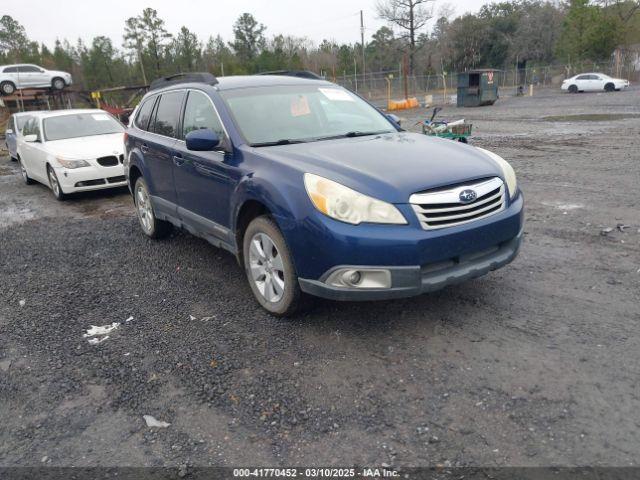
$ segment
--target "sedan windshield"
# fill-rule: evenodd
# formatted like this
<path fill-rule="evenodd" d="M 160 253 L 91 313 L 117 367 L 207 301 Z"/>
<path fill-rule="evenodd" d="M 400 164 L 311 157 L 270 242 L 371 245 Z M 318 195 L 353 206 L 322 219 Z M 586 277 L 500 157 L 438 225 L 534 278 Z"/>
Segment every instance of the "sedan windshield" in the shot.
<path fill-rule="evenodd" d="M 16 127 L 18 131 L 21 131 L 24 126 L 26 123 L 31 117 L 26 115 L 16 116 Z"/>
<path fill-rule="evenodd" d="M 106 113 L 96 112 L 98 113 L 86 113 L 63 115 L 47 118 L 43 122 L 45 140 L 50 141 L 81 137 L 101 135 L 117 133 L 121 133 L 125 130 L 122 125 L 110 115 Z"/>
<path fill-rule="evenodd" d="M 340 87 L 332 85 L 321 86 L 315 85 L 245 88 L 225 91 L 221 93 L 238 127 L 249 144 L 253 146 L 280 145 L 336 138 L 368 135 L 395 132 L 396 130 L 383 114 L 357 96 Z"/>

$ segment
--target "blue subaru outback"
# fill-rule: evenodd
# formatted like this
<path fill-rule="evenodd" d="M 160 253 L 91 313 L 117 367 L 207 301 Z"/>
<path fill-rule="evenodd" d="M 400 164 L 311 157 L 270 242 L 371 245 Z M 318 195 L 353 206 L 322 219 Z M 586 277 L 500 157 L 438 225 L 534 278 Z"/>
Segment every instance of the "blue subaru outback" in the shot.
<path fill-rule="evenodd" d="M 203 73 L 157 79 L 136 110 L 125 136 L 126 152 L 125 168 L 142 231 L 151 238 L 164 237 L 175 225 L 235 254 L 243 267 L 256 300 L 267 310 L 276 315 L 292 315 L 309 295 L 336 300 L 375 300 L 413 296 L 482 275 L 508 264 L 518 253 L 523 231 L 523 199 L 510 164 L 494 153 L 463 144 L 403 131 L 398 124 L 355 94 L 326 81 L 286 76 L 245 76 L 217 78 Z"/>

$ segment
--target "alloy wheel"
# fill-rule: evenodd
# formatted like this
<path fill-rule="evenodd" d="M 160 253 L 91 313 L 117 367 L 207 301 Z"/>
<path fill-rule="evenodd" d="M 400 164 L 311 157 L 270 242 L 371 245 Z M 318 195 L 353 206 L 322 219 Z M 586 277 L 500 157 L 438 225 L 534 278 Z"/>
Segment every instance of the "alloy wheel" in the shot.
<path fill-rule="evenodd" d="M 249 262 L 251 278 L 260 294 L 269 302 L 276 303 L 282 299 L 285 289 L 285 280 L 283 259 L 274 242 L 266 233 L 256 233 L 251 240 L 249 251 Z"/>
<path fill-rule="evenodd" d="M 28 182 L 29 179 L 28 174 L 25 167 L 24 166 L 22 161 L 20 159 L 19 161 L 19 165 L 22 177 L 25 182 Z"/>
<path fill-rule="evenodd" d="M 149 195 L 144 185 L 138 184 L 136 191 L 136 204 L 138 217 L 142 227 L 148 235 L 153 231 L 153 221 L 154 223 L 153 212 L 150 200 Z"/>
<path fill-rule="evenodd" d="M 59 183 L 56 176 L 54 172 L 50 169 L 48 172 L 49 179 L 51 188 L 56 196 L 60 196 L 60 188 Z"/>

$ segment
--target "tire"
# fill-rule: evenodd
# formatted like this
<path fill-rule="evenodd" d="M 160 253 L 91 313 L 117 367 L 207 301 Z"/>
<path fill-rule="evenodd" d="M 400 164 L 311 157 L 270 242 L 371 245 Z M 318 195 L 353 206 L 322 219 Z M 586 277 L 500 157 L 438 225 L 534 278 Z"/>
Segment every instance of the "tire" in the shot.
<path fill-rule="evenodd" d="M 68 196 L 64 192 L 59 182 L 56 174 L 54 170 L 51 166 L 47 166 L 47 174 L 49 181 L 49 185 L 54 195 L 57 200 L 62 201 L 66 200 Z"/>
<path fill-rule="evenodd" d="M 615 85 L 612 83 L 607 83 L 604 88 L 605 92 L 611 92 L 615 91 Z"/>
<path fill-rule="evenodd" d="M 7 81 L 0 83 L 0 92 L 4 95 L 11 95 L 15 92 L 16 88 L 15 84 L 11 82 Z"/>
<path fill-rule="evenodd" d="M 172 228 L 171 223 L 156 218 L 151 201 L 148 187 L 143 177 L 139 177 L 135 183 L 133 196 L 136 209 L 136 214 L 143 232 L 147 236 L 154 239 L 160 239 L 165 237 L 171 232 Z"/>
<path fill-rule="evenodd" d="M 569 85 L 568 92 L 571 93 L 578 93 L 578 87 L 575 85 L 571 85 L 570 87 Z"/>
<path fill-rule="evenodd" d="M 21 171 L 21 175 L 23 180 L 26 185 L 30 185 L 34 183 L 34 182 L 29 176 L 26 169 L 23 164 L 20 158 L 17 158 L 18 163 Z"/>
<path fill-rule="evenodd" d="M 52 79 L 52 84 L 51 82 L 52 88 L 53 90 L 57 90 L 59 91 L 64 89 L 66 85 L 65 80 L 59 77 L 56 77 Z"/>
<path fill-rule="evenodd" d="M 278 227 L 271 217 L 265 215 L 256 218 L 249 224 L 244 234 L 243 247 L 243 256 L 245 271 L 251 288 L 258 303 L 271 314 L 281 317 L 292 316 L 310 303 L 310 299 L 299 287 L 298 279 L 289 249 L 283 236 Z"/>
<path fill-rule="evenodd" d="M 458 142 L 466 144 L 468 143 L 468 139 L 465 137 L 459 137 L 458 140 Z"/>

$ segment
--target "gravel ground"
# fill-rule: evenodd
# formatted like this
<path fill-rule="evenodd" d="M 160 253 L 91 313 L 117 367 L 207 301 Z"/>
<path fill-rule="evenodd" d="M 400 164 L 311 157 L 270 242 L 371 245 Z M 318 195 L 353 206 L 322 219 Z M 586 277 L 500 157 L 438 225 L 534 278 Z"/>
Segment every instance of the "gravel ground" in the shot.
<path fill-rule="evenodd" d="M 45 187 L 22 185 L 15 162 L 0 158 L 0 466 L 360 465 L 424 466 L 440 464 L 469 466 L 636 465 L 640 462 L 640 361 L 640 195 L 640 90 L 619 93 L 564 95 L 546 91 L 534 97 L 501 99 L 494 107 L 443 110 L 442 116 L 473 120 L 476 145 L 491 148 L 513 163 L 527 200 L 526 238 L 520 257 L 509 266 L 480 279 L 417 298 L 368 304 L 319 302 L 314 310 L 295 320 L 275 319 L 259 308 L 233 256 L 181 231 L 160 242 L 148 240 L 139 230 L 127 191 L 96 192 L 59 204 Z M 114 323 L 122 324 L 101 345 L 91 345 L 83 335 L 90 326 Z M 143 414 L 171 424 L 165 428 L 148 428 Z M 426 110 L 404 113 L 404 126 L 411 126 Z M 615 113 L 624 115 L 608 118 L 584 116 Z"/>

